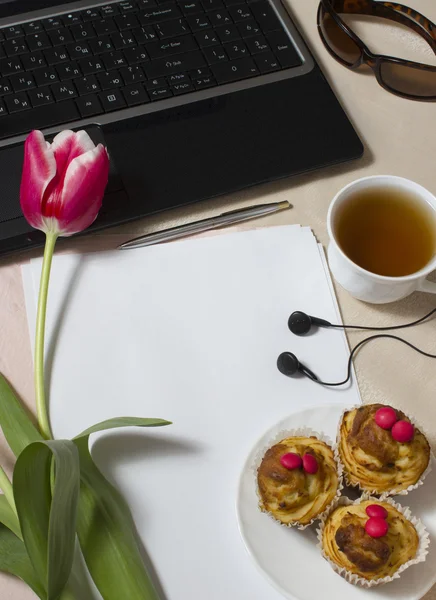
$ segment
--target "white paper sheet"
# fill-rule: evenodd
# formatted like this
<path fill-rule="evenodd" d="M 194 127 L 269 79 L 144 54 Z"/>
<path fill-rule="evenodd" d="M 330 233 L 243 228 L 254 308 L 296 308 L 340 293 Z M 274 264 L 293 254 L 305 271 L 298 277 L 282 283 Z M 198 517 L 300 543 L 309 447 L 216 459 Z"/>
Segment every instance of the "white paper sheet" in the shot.
<path fill-rule="evenodd" d="M 309 228 L 287 226 L 221 235 L 123 252 L 115 251 L 90 255 L 55 256 L 50 288 L 47 337 L 47 365 L 50 371 L 51 419 L 56 437 L 69 438 L 98 421 L 120 415 L 166 418 L 174 423 L 165 429 L 117 431 L 93 437 L 93 456 L 104 473 L 115 482 L 128 500 L 142 540 L 150 556 L 167 600 L 277 600 L 282 596 L 265 581 L 250 561 L 238 532 L 234 503 L 238 476 L 244 460 L 255 440 L 278 420 L 303 407 L 332 402 L 355 404 L 361 400 L 355 383 L 343 389 L 326 389 L 304 378 L 288 379 L 277 371 L 276 360 L 281 351 L 291 350 L 320 377 L 331 381 L 344 378 L 349 350 L 343 332 L 322 330 L 303 338 L 292 335 L 286 324 L 291 311 L 300 310 L 336 322 L 340 317 L 322 251 Z M 32 340 L 41 260 L 34 260 L 22 270 Z"/>

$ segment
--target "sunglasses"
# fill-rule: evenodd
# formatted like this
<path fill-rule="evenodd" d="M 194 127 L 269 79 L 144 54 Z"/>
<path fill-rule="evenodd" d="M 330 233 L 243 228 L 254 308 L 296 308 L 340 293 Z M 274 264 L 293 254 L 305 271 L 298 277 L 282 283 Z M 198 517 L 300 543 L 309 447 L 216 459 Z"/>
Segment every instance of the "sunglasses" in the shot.
<path fill-rule="evenodd" d="M 414 100 L 429 101 L 436 101 L 436 67 L 420 63 L 382 55 L 373 54 L 363 42 L 341 18 L 338 14 L 354 14 L 369 15 L 389 19 L 398 23 L 408 26 L 426 40 L 436 54 L 436 25 L 424 16 L 413 9 L 397 3 L 371 0 L 321 0 L 318 11 L 317 22 L 320 36 L 326 48 L 333 57 L 345 66 L 351 69 L 356 69 L 363 64 L 368 65 L 373 71 L 379 84 L 388 91 L 402 97 Z"/>

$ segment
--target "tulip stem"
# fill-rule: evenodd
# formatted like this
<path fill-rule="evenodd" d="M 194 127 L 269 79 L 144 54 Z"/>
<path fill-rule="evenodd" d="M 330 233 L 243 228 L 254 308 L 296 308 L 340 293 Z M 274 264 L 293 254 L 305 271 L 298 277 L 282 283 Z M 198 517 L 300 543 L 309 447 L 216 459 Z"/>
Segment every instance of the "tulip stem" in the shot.
<path fill-rule="evenodd" d="M 44 370 L 44 349 L 45 333 L 46 315 L 49 281 L 53 254 L 57 238 L 56 234 L 48 232 L 46 238 L 40 283 L 37 314 L 35 346 L 35 387 L 37 414 L 38 423 L 42 436 L 46 439 L 51 439 L 52 435 L 49 420 L 45 393 Z"/>

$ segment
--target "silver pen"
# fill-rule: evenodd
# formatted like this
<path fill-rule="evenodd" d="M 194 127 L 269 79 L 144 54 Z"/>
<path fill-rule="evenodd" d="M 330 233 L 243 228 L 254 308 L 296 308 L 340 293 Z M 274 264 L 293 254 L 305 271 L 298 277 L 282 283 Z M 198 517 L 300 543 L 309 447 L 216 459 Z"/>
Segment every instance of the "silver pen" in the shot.
<path fill-rule="evenodd" d="M 292 205 L 286 201 L 259 205 L 224 213 L 214 217 L 149 234 L 133 239 L 120 245 L 118 249 L 129 249 L 142 247 L 170 241 L 214 229 L 227 226 L 268 215 L 286 209 L 292 208 Z"/>

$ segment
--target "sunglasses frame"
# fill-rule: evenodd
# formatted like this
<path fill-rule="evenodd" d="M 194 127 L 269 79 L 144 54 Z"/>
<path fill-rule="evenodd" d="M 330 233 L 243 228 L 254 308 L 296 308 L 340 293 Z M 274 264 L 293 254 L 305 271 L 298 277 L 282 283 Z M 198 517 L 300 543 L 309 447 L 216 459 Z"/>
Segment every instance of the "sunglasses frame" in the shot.
<path fill-rule="evenodd" d="M 371 0 L 321 0 L 318 8 L 317 19 L 318 31 L 322 41 L 329 54 L 345 67 L 354 70 L 365 64 L 372 69 L 380 86 L 391 93 L 407 99 L 432 102 L 436 101 L 436 96 L 426 96 L 407 94 L 389 86 L 383 79 L 381 71 L 383 63 L 398 64 L 420 70 L 428 71 L 436 74 L 436 66 L 429 65 L 390 56 L 372 53 L 366 45 L 342 19 L 338 13 L 349 14 L 362 14 L 385 18 L 398 22 L 412 29 L 427 41 L 436 55 L 436 25 L 420 13 L 401 4 Z M 356 62 L 350 65 L 334 52 L 325 38 L 321 26 L 322 14 L 323 10 L 327 12 L 340 28 L 353 40 L 360 51 L 360 55 Z"/>

